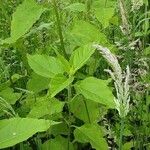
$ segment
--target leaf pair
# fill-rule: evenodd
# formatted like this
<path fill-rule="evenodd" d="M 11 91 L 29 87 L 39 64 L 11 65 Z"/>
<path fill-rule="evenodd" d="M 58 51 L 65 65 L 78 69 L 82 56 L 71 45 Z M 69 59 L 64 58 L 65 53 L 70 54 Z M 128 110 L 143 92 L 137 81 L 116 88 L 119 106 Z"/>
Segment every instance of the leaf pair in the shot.
<path fill-rule="evenodd" d="M 41 76 L 48 78 L 52 78 L 51 82 L 50 83 L 51 97 L 53 97 L 58 93 L 65 88 L 70 84 L 73 82 L 74 78 L 73 76 L 76 72 L 78 70 L 84 65 L 93 53 L 94 53 L 95 49 L 91 49 L 89 45 L 87 47 L 87 45 L 85 46 L 80 48 L 76 50 L 75 50 L 70 59 L 70 62 L 67 61 L 63 56 L 59 55 L 58 54 L 58 58 L 52 57 L 53 56 L 41 55 L 37 55 L 39 54 L 33 55 L 28 55 L 28 62 L 30 66 L 34 71 L 36 73 Z M 65 72 L 67 72 L 69 77 L 70 78 L 66 78 L 63 74 Z"/>

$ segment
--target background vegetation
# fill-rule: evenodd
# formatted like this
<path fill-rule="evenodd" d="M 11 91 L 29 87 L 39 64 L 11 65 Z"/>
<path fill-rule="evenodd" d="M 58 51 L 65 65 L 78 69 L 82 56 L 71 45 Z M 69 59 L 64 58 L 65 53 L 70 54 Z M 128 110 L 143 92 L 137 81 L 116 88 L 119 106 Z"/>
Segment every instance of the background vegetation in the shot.
<path fill-rule="evenodd" d="M 150 42 L 150 4 L 148 0 L 77 0 L 1 0 L 0 3 L 0 149 L 21 150 L 89 150 L 93 149 L 100 150 L 114 149 L 125 150 L 150 150 L 150 110 Z"/>

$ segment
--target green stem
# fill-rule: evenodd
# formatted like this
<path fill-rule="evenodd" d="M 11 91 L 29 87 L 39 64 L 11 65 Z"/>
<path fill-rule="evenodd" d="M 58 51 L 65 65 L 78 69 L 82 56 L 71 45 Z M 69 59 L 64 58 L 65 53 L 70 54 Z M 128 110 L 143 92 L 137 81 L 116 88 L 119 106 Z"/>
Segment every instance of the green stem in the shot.
<path fill-rule="evenodd" d="M 119 144 L 119 150 L 122 150 L 122 144 L 123 146 L 122 142 L 123 144 L 123 140 L 124 126 L 124 118 L 121 118 L 120 123 L 120 131 Z"/>
<path fill-rule="evenodd" d="M 69 115 L 68 119 L 69 117 L 68 124 L 68 129 L 69 127 L 68 133 L 68 146 L 67 150 L 71 149 L 70 148 L 70 144 L 69 143 L 70 143 L 71 129 L 71 122 L 70 121 L 71 117 L 71 113 L 69 103 L 70 99 L 71 101 L 72 96 L 71 87 L 71 83 L 68 87 L 68 104 L 67 102 L 68 106 L 68 109 Z"/>
<path fill-rule="evenodd" d="M 87 18 L 91 17 L 90 16 L 90 12 L 91 8 L 92 0 L 87 0 L 86 4 L 87 6 Z"/>
<path fill-rule="evenodd" d="M 56 17 L 57 23 L 57 27 L 60 40 L 61 45 L 61 49 L 63 54 L 66 58 L 68 58 L 67 54 L 65 50 L 64 41 L 62 30 L 60 18 L 59 13 L 58 7 L 56 1 L 57 0 L 53 0 L 53 4 Z"/>
<path fill-rule="evenodd" d="M 85 100 L 83 100 L 85 105 L 86 110 L 89 123 L 91 124 L 91 121 L 88 109 L 87 104 Z"/>

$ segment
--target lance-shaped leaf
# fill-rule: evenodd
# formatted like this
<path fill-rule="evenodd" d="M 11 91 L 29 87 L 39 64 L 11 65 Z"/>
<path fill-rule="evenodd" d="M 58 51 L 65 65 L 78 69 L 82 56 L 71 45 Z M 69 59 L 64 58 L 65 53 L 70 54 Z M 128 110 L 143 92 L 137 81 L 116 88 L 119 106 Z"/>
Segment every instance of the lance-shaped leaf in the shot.
<path fill-rule="evenodd" d="M 82 47 L 81 47 L 74 51 L 70 59 L 70 63 L 72 64 L 71 73 L 72 74 L 73 74 L 84 65 L 85 65 L 85 64 L 87 61 L 95 51 L 95 49 L 90 46 L 92 45 L 86 45 Z"/>
<path fill-rule="evenodd" d="M 107 87 L 108 82 L 107 80 L 103 80 L 92 77 L 89 77 L 76 84 L 76 90 L 80 93 L 86 98 L 105 105 L 110 108 L 115 108 L 114 97 L 112 93 L 112 92 L 108 86 Z"/>
<path fill-rule="evenodd" d="M 37 4 L 35 0 L 24 0 L 22 4 L 19 5 L 14 13 L 13 13 L 11 25 L 11 34 L 10 38 L 5 39 L 5 40 L 1 42 L 4 43 L 13 43 L 15 42 L 25 34 L 26 34 L 33 25 L 40 17 L 41 15 L 45 10 L 41 5 Z"/>
<path fill-rule="evenodd" d="M 51 97 L 53 97 L 68 86 L 68 85 L 72 83 L 74 79 L 74 77 L 67 78 L 64 76 L 60 74 L 58 75 L 56 75 L 51 81 L 50 85 L 50 89 Z"/>
<path fill-rule="evenodd" d="M 108 150 L 108 146 L 106 140 L 102 137 L 104 136 L 103 133 L 102 129 L 97 125 L 95 124 L 84 124 L 83 126 L 79 127 L 76 128 L 74 132 L 75 140 L 76 141 L 78 141 L 82 143 L 90 143 L 92 147 L 93 148 L 97 150 Z"/>
<path fill-rule="evenodd" d="M 56 75 L 60 73 L 63 73 L 64 72 L 62 64 L 61 64 L 59 60 L 54 57 L 49 56 L 45 55 L 41 55 L 35 54 L 37 55 L 30 55 L 26 56 L 28 57 L 28 62 L 30 66 L 34 71 L 36 73 L 39 75 L 44 76 L 42 77 L 52 78 Z"/>
<path fill-rule="evenodd" d="M 33 135 L 38 132 L 43 132 L 47 130 L 50 126 L 57 124 L 56 122 L 47 120 L 40 119 L 22 118 L 14 118 L 10 119 L 5 119 L 0 121 L 0 149 L 6 148 L 14 145 L 21 142 L 26 140 Z"/>

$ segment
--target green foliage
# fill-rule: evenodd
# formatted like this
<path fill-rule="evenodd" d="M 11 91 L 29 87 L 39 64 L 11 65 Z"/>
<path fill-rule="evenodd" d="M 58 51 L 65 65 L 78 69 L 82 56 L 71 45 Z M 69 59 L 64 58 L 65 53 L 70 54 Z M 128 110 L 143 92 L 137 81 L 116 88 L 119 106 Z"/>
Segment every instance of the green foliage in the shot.
<path fill-rule="evenodd" d="M 86 124 L 80 127 L 77 127 L 74 132 L 75 140 L 80 142 L 83 143 L 89 143 L 93 146 L 91 147 L 94 148 L 97 150 L 107 150 L 108 148 L 107 143 L 103 137 L 104 136 L 102 132 L 102 130 L 98 125 L 92 124 Z"/>
<path fill-rule="evenodd" d="M 84 121 L 86 123 L 94 122 L 98 122 L 101 118 L 99 117 L 103 117 L 101 116 L 105 114 L 103 113 L 107 113 L 103 110 L 103 112 L 99 109 L 103 109 L 100 107 L 99 107 L 98 103 L 95 102 L 90 100 L 85 99 L 83 96 L 79 95 L 75 97 L 71 100 L 70 105 L 70 109 L 71 111 L 74 115 L 75 116 L 80 119 Z M 80 108 L 79 110 L 77 109 Z"/>
<path fill-rule="evenodd" d="M 95 14 L 98 20 L 102 25 L 105 29 L 107 27 L 109 26 L 109 22 L 112 17 L 113 17 L 115 9 L 114 4 L 116 4 L 112 1 L 109 1 L 107 2 L 104 0 L 100 1 L 96 1 L 94 4 L 93 10 L 94 8 L 95 10 Z"/>
<path fill-rule="evenodd" d="M 51 81 L 50 85 L 50 89 L 51 97 L 53 97 L 68 86 L 73 82 L 74 78 L 75 77 L 71 77 L 67 79 L 66 77 L 60 74 L 56 75 Z"/>
<path fill-rule="evenodd" d="M 34 73 L 32 73 L 31 77 L 27 84 L 27 90 L 31 91 L 32 92 L 37 93 L 43 90 L 48 89 L 49 83 L 50 83 L 50 79 L 48 78 L 43 77 L 38 75 Z"/>
<path fill-rule="evenodd" d="M 82 3 L 74 3 L 70 5 L 65 8 L 65 9 L 70 11 L 73 12 L 85 12 L 86 10 L 86 6 Z"/>
<path fill-rule="evenodd" d="M 76 21 L 74 24 L 73 28 L 71 32 L 71 35 L 75 43 L 79 46 L 80 46 L 88 44 L 95 42 L 101 42 L 99 43 L 103 44 L 107 42 L 107 40 L 104 34 L 99 31 L 98 28 L 97 28 L 93 25 L 85 21 L 79 20 L 81 21 Z"/>
<path fill-rule="evenodd" d="M 92 46 L 87 45 L 86 46 L 78 48 L 78 49 L 74 51 L 74 52 L 71 56 L 70 63 L 72 67 L 71 70 L 71 72 L 69 73 L 73 74 L 83 66 L 91 56 L 94 52 L 96 50 L 93 48 L 90 47 Z"/>
<path fill-rule="evenodd" d="M 10 38 L 5 40 L 4 43 L 6 42 L 7 43 L 11 43 L 15 42 L 25 34 L 26 34 L 33 25 L 40 17 L 41 15 L 45 10 L 42 6 L 38 5 L 34 0 L 24 0 L 24 2 L 18 6 L 16 10 L 13 14 L 11 24 L 11 33 Z"/>
<path fill-rule="evenodd" d="M 14 118 L 10 119 L 5 119 L 0 121 L 0 149 L 12 146 L 18 143 L 28 139 L 30 137 L 34 134 L 38 132 L 42 132 L 45 131 L 51 126 L 56 124 L 55 122 L 46 120 L 40 120 L 28 118 Z"/>
<path fill-rule="evenodd" d="M 54 57 L 49 56 L 45 55 L 39 55 L 35 54 L 37 55 L 28 55 L 28 62 L 30 66 L 33 70 L 33 71 L 39 75 L 40 75 L 47 78 L 52 78 L 56 75 L 60 73 L 63 73 L 64 71 L 62 66 L 60 62 Z"/>
<path fill-rule="evenodd" d="M 0 92 L 0 97 L 1 97 L 5 100 L 10 104 L 15 104 L 17 100 L 21 97 L 21 93 L 17 93 L 12 90 L 14 89 L 8 88 L 5 89 Z"/>
<path fill-rule="evenodd" d="M 76 84 L 76 88 L 77 92 L 82 94 L 85 98 L 96 102 L 102 104 L 106 105 L 109 108 L 114 108 L 115 106 L 114 101 L 114 97 L 112 93 L 112 92 L 108 86 L 108 82 L 107 80 L 103 80 L 92 77 L 89 77 Z"/>
<path fill-rule="evenodd" d="M 24 150 L 50 150 L 89 150 L 93 149 L 100 150 L 117 149 L 121 150 L 126 149 L 133 149 L 137 150 L 150 149 L 150 109 L 149 111 L 150 103 L 150 69 L 149 54 L 150 56 L 149 41 L 149 2 L 146 0 L 145 2 L 132 0 L 133 2 L 120 0 L 117 2 L 113 0 L 20 0 L 2 0 L 0 3 L 0 102 L 0 149 L 15 150 L 15 149 Z M 120 118 L 117 110 L 120 106 L 121 101 L 114 101 L 118 98 L 124 101 L 129 93 L 130 97 L 129 110 L 128 115 L 124 118 Z M 107 47 L 116 57 L 122 70 L 123 81 L 118 80 L 119 79 L 115 58 L 106 52 Z M 102 56 L 107 57 L 110 62 L 114 63 L 112 69 L 116 69 L 114 78 L 111 73 L 112 80 L 111 82 L 108 72 L 110 73 L 109 66 Z M 129 89 L 127 84 L 125 71 L 128 64 L 131 73 Z M 96 44 L 103 46 L 104 55 L 102 54 L 92 46 Z M 123 92 L 127 88 L 127 93 Z M 107 68 L 107 72 L 103 71 Z M 125 95 L 121 95 L 122 91 Z M 117 85 L 121 86 L 116 88 Z"/>
<path fill-rule="evenodd" d="M 48 98 L 42 97 L 43 98 L 39 98 L 35 103 L 28 115 L 28 117 L 35 118 L 40 118 L 46 115 L 51 115 L 56 114 L 62 112 L 62 111 L 64 104 L 64 103 L 59 101 L 56 99 L 51 99 L 49 100 Z"/>
<path fill-rule="evenodd" d="M 48 149 L 57 150 L 66 150 L 68 147 L 69 144 L 69 149 L 72 150 L 74 150 L 73 145 L 70 141 L 68 145 L 68 140 L 65 138 L 61 136 L 58 136 L 55 138 L 45 142 L 42 146 L 42 150 L 50 150 Z"/>

